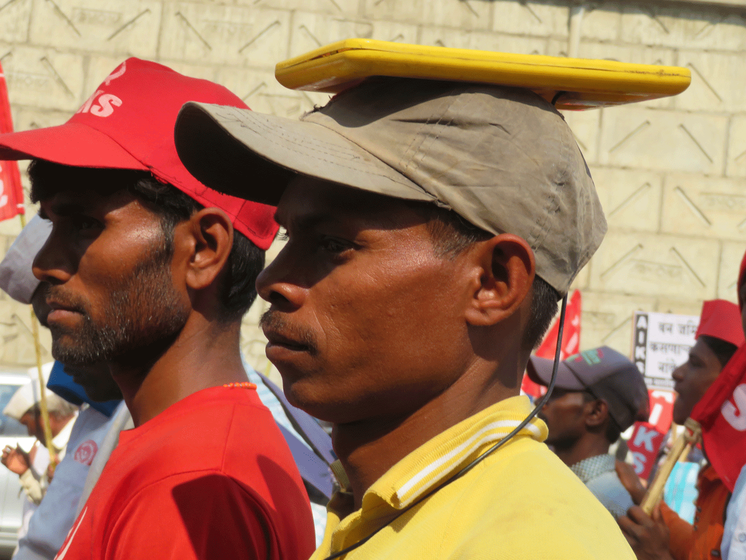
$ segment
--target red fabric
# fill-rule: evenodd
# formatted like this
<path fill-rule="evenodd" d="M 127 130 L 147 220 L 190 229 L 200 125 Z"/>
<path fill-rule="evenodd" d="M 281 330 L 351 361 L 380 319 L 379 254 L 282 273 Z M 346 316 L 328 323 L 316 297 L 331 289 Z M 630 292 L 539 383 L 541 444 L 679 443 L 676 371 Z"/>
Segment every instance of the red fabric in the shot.
<path fill-rule="evenodd" d="M 661 506 L 661 512 L 664 522 L 670 531 L 669 550 L 675 560 L 713 560 L 721 558 L 720 549 L 724 527 L 725 512 L 730 493 L 711 466 L 707 466 L 700 471 L 697 485 L 699 493 L 695 504 L 697 508 L 693 525 L 683 520 L 663 502 Z"/>
<path fill-rule="evenodd" d="M 205 206 L 220 208 L 232 218 L 235 228 L 264 250 L 269 247 L 279 227 L 274 220 L 274 208 L 219 193 L 204 186 L 188 172 L 177 155 L 174 139 L 174 128 L 178 113 L 184 103 L 191 101 L 248 108 L 242 100 L 223 87 L 211 82 L 184 76 L 160 64 L 130 57 L 114 70 L 68 122 L 59 126 L 26 131 L 0 136 L 0 159 L 16 159 L 39 158 L 66 165 L 81 167 L 128 169 L 149 171 L 159 180 L 171 184 Z"/>
<path fill-rule="evenodd" d="M 713 337 L 730 343 L 737 347 L 742 345 L 746 340 L 744 336 L 740 308 L 733 303 L 725 300 L 712 300 L 704 302 L 701 314 L 700 321 L 695 337 L 696 338 L 702 335 Z"/>
<path fill-rule="evenodd" d="M 737 288 L 738 294 L 739 308 L 743 308 L 744 303 L 741 298 L 740 289 L 746 279 L 746 253 L 745 253 L 740 265 L 738 281 Z"/>
<path fill-rule="evenodd" d="M 251 389 L 218 387 L 201 391 L 177 403 L 155 418 L 136 429 L 122 432 L 119 443 L 56 558 L 60 560 L 141 560 L 242 559 L 306 560 L 314 549 L 314 531 L 308 498 L 290 453 L 271 415 Z"/>
<path fill-rule="evenodd" d="M 2 161 L 0 165 L 0 222 L 26 212 L 23 205 L 24 197 L 17 161 Z M 0 133 L 9 133 L 13 131 L 12 116 L 8 97 L 7 84 L 0 64 Z"/>
<path fill-rule="evenodd" d="M 562 341 L 560 351 L 560 360 L 562 361 L 579 352 L 580 344 L 582 298 L 580 291 L 575 289 L 568 301 Z M 559 316 L 547 333 L 540 347 L 536 350 L 535 355 L 542 358 L 554 360 L 559 329 Z M 521 388 L 523 392 L 534 398 L 542 396 L 546 391 L 546 387 L 538 384 L 531 380 L 528 375 L 524 374 Z"/>
<path fill-rule="evenodd" d="M 736 352 L 723 369 L 718 377 L 692 411 L 691 418 L 700 423 L 703 431 L 703 443 L 710 462 L 729 490 L 732 491 L 741 469 L 746 463 L 746 344 L 743 344 Z"/>
<path fill-rule="evenodd" d="M 627 443 L 633 459 L 633 466 L 636 474 L 641 478 L 647 480 L 650 474 L 661 445 L 664 440 L 666 432 L 659 432 L 654 425 L 646 422 L 636 422 L 633 433 Z"/>

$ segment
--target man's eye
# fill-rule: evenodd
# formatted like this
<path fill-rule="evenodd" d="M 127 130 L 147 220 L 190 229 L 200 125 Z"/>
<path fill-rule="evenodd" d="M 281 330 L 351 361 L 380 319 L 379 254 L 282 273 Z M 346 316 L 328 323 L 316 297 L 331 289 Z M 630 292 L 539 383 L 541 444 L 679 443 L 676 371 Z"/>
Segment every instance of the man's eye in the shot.
<path fill-rule="evenodd" d="M 81 230 L 86 230 L 101 227 L 98 221 L 92 218 L 85 216 L 77 216 L 72 220 L 76 229 Z"/>
<path fill-rule="evenodd" d="M 349 248 L 349 244 L 337 239 L 328 237 L 323 237 L 319 243 L 320 247 L 325 251 L 336 254 L 340 253 Z"/>

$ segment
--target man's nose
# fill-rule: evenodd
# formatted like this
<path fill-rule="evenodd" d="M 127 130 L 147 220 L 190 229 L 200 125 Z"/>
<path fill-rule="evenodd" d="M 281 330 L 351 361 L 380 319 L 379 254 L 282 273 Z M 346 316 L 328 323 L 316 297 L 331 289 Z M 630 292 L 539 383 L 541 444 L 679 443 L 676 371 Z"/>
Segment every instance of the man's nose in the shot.
<path fill-rule="evenodd" d="M 296 278 L 295 266 L 291 258 L 286 253 L 285 247 L 278 255 L 259 275 L 256 282 L 257 293 L 263 299 L 279 309 L 287 308 L 297 308 L 301 306 L 305 298 L 306 290 Z"/>
<path fill-rule="evenodd" d="M 32 271 L 35 277 L 41 281 L 54 285 L 60 284 L 66 282 L 74 272 L 68 253 L 58 236 L 53 231 L 34 259 L 32 267 Z"/>

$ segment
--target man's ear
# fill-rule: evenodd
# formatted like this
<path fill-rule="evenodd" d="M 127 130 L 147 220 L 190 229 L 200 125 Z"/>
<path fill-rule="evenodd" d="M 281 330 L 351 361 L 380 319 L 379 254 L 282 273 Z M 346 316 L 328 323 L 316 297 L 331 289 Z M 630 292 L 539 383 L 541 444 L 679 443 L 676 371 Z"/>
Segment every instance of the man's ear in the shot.
<path fill-rule="evenodd" d="M 602 399 L 595 399 L 595 400 L 588 402 L 586 406 L 587 407 L 586 412 L 585 421 L 587 428 L 596 428 L 605 424 L 609 416 L 608 405 L 606 401 Z"/>
<path fill-rule="evenodd" d="M 535 263 L 533 251 L 525 240 L 513 234 L 502 234 L 485 241 L 476 243 L 468 255 L 473 291 L 466 317 L 468 323 L 474 326 L 489 326 L 497 324 L 514 314 L 527 300 L 531 291 L 535 274 Z"/>
<path fill-rule="evenodd" d="M 181 224 L 187 227 L 184 233 L 188 238 L 191 254 L 187 264 L 186 277 L 187 286 L 191 289 L 196 290 L 204 289 L 214 282 L 226 265 L 233 243 L 233 227 L 230 219 L 222 210 L 215 208 L 204 208 L 193 214 L 186 224 Z"/>

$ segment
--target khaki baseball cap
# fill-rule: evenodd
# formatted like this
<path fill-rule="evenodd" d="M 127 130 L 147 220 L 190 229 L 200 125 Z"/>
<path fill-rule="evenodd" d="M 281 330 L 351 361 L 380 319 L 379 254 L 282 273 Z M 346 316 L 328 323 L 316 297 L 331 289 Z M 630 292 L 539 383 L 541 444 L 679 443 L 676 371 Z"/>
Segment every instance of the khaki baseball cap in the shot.
<path fill-rule="evenodd" d="M 188 170 L 206 185 L 224 193 L 276 206 L 288 182 L 298 173 L 391 197 L 428 202 L 453 210 L 472 224 L 494 234 L 513 233 L 525 239 L 534 250 L 538 274 L 561 294 L 565 294 L 574 278 L 599 246 L 607 227 L 588 167 L 565 120 L 551 105 L 531 91 L 492 85 L 399 78 L 372 78 L 336 96 L 326 105 L 295 120 L 229 107 L 190 102 L 183 106 L 174 129 L 177 152 Z"/>

